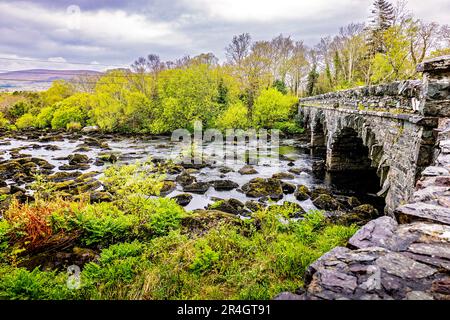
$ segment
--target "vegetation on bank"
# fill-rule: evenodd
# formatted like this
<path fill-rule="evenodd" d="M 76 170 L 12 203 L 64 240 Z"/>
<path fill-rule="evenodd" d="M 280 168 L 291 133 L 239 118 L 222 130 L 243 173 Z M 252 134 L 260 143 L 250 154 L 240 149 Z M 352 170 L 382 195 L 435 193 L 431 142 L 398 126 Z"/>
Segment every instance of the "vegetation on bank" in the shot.
<path fill-rule="evenodd" d="M 155 173 L 148 164 L 140 163 L 130 166 L 112 166 L 106 171 L 103 179 L 106 189 L 113 194 L 112 202 L 89 203 L 82 195 L 78 201 L 66 198 L 63 193 L 54 192 L 51 183 L 38 179 L 34 186 L 36 200 L 32 203 L 21 203 L 13 199 L 0 222 L 0 299 L 269 299 L 283 290 L 294 290 L 300 286 L 307 266 L 323 254 L 338 245 L 343 245 L 356 230 L 355 226 L 334 225 L 328 222 L 320 212 L 310 212 L 298 221 L 289 220 L 292 208 L 288 206 L 276 206 L 256 212 L 249 219 L 243 220 L 233 215 L 215 211 L 188 212 L 170 199 L 157 197 L 163 177 Z M 74 263 L 81 267 L 80 287 L 72 290 L 66 285 L 69 278 L 66 267 Z"/>

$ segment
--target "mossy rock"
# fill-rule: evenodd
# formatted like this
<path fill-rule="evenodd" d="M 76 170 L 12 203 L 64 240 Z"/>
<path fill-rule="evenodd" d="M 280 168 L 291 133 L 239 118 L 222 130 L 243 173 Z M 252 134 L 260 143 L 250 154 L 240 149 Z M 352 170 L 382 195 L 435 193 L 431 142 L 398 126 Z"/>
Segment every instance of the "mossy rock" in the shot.
<path fill-rule="evenodd" d="M 183 193 L 185 194 L 180 194 L 173 197 L 170 199 L 174 199 L 177 203 L 178 204 L 183 207 L 188 205 L 192 200 L 193 196 L 191 194 Z"/>
<path fill-rule="evenodd" d="M 249 182 L 242 187 L 242 191 L 249 197 L 256 198 L 264 197 L 268 197 L 274 200 L 278 200 L 282 199 L 284 194 L 283 191 L 281 181 L 277 179 L 270 178 L 266 179 L 262 178 L 254 178 Z"/>
<path fill-rule="evenodd" d="M 160 195 L 164 196 L 170 193 L 175 190 L 176 186 L 176 184 L 174 181 L 166 180 L 164 182 L 163 180 L 163 185 L 160 191 Z"/>
<path fill-rule="evenodd" d="M 238 170 L 238 172 L 242 175 L 248 175 L 257 174 L 258 172 L 253 166 L 249 165 L 245 165 L 245 166 Z"/>
<path fill-rule="evenodd" d="M 365 204 L 357 207 L 353 209 L 349 212 L 338 212 L 330 214 L 327 218 L 333 223 L 340 224 L 348 226 L 348 225 L 355 224 L 361 226 L 366 224 L 366 223 L 379 217 L 379 211 L 370 204 Z"/>
<path fill-rule="evenodd" d="M 304 185 L 298 185 L 294 195 L 298 201 L 304 201 L 310 198 L 310 190 Z"/>
<path fill-rule="evenodd" d="M 216 191 L 229 191 L 235 189 L 240 186 L 238 184 L 230 180 L 226 180 L 222 179 L 223 180 L 218 180 L 210 181 L 209 183 L 213 186 Z"/>
<path fill-rule="evenodd" d="M 47 176 L 47 180 L 53 182 L 62 182 L 64 181 L 76 179 L 78 177 L 82 175 L 83 174 L 79 171 L 75 171 L 73 172 L 57 172 L 51 175 Z"/>
<path fill-rule="evenodd" d="M 255 212 L 260 211 L 265 209 L 265 205 L 262 203 L 254 200 L 250 200 L 245 202 L 245 207 L 252 212 Z"/>
<path fill-rule="evenodd" d="M 73 165 L 84 164 L 89 162 L 89 158 L 87 155 L 81 154 L 73 154 L 68 156 L 69 165 Z"/>
<path fill-rule="evenodd" d="M 176 177 L 176 182 L 183 186 L 183 187 L 191 184 L 197 181 L 197 179 L 186 172 L 184 172 L 182 173 Z"/>
<path fill-rule="evenodd" d="M 342 206 L 340 202 L 331 196 L 327 194 L 320 194 L 318 197 L 313 200 L 313 204 L 318 208 L 324 210 L 332 211 L 341 209 Z"/>
<path fill-rule="evenodd" d="M 221 200 L 217 201 L 212 204 L 208 205 L 207 209 L 210 210 L 217 210 L 237 215 L 245 214 L 246 212 L 244 203 L 236 199 L 228 199 L 226 200 Z"/>
<path fill-rule="evenodd" d="M 189 192 L 199 194 L 203 194 L 207 192 L 210 186 L 209 183 L 205 182 L 194 182 L 194 183 L 184 186 L 183 189 L 184 192 Z"/>
<path fill-rule="evenodd" d="M 284 181 L 281 182 L 283 191 L 284 194 L 291 194 L 295 193 L 296 187 L 295 185 Z"/>
<path fill-rule="evenodd" d="M 284 172 L 280 172 L 272 175 L 272 178 L 276 179 L 285 180 L 291 180 L 295 178 L 295 176 L 293 174 Z"/>
<path fill-rule="evenodd" d="M 310 195 L 312 199 L 314 199 L 323 194 L 331 196 L 331 191 L 325 188 L 320 187 L 316 187 L 311 191 L 311 193 Z"/>

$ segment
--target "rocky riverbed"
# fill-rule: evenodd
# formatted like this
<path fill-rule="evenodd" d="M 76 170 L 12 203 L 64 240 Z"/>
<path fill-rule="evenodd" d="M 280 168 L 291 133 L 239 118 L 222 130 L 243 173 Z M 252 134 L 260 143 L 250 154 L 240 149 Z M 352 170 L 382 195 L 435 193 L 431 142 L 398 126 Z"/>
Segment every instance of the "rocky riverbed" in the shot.
<path fill-rule="evenodd" d="M 0 141 L 0 206 L 5 209 L 13 195 L 21 201 L 29 201 L 33 199 L 32 185 L 38 173 L 45 180 L 55 184 L 55 190 L 67 197 L 76 199 L 83 193 L 89 193 L 91 202 L 110 201 L 111 196 L 104 188 L 100 178 L 104 168 L 115 163 L 126 164 L 151 158 L 157 170 L 165 175 L 165 183 L 160 195 L 173 198 L 188 210 L 199 210 L 204 209 L 217 210 L 245 217 L 256 211 L 269 205 L 279 205 L 292 204 L 299 210 L 292 218 L 299 218 L 307 211 L 313 209 L 323 209 L 333 219 L 361 223 L 377 217 L 382 209 L 379 199 L 367 195 L 368 190 L 353 186 L 339 178 L 334 180 L 323 176 L 322 159 L 311 156 L 308 150 L 300 147 L 305 144 L 304 136 L 282 140 L 279 150 L 279 165 L 273 165 L 273 159 L 264 156 L 259 159 L 258 165 L 248 165 L 243 162 L 234 162 L 224 165 L 211 163 L 195 164 L 174 164 L 168 160 L 175 144 L 167 137 L 159 136 L 124 136 L 95 133 L 87 134 L 78 133 L 26 131 L 28 132 L 2 132 Z M 238 146 L 236 153 L 241 152 Z M 203 147 L 208 150 L 208 144 Z"/>

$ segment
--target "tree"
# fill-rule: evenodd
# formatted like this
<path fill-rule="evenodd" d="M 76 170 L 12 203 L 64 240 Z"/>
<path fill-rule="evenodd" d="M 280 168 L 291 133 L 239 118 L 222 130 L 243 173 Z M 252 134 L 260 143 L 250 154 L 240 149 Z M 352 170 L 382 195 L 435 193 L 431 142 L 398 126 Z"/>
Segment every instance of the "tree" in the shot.
<path fill-rule="evenodd" d="M 315 63 L 312 67 L 312 68 L 308 75 L 307 82 L 307 86 L 306 91 L 308 96 L 312 96 L 315 92 L 315 87 L 317 83 L 318 77 L 319 79 L 319 74 L 317 71 L 317 66 Z"/>
<path fill-rule="evenodd" d="M 251 37 L 249 33 L 244 33 L 233 37 L 232 41 L 226 48 L 226 56 L 229 63 L 234 64 L 240 67 L 244 59 L 249 55 L 251 46 Z"/>
<path fill-rule="evenodd" d="M 371 24 L 369 28 L 369 32 L 368 45 L 370 49 L 369 53 L 373 55 L 377 53 L 383 53 L 385 50 L 384 38 L 383 36 L 384 32 L 392 26 L 395 18 L 394 11 L 392 4 L 385 0 L 375 0 L 373 4 Z"/>
<path fill-rule="evenodd" d="M 255 101 L 254 108 L 254 115 L 253 119 L 254 123 L 257 127 L 271 128 L 276 122 L 288 120 L 292 107 L 297 103 L 297 98 L 293 96 L 288 95 L 284 95 L 277 90 L 273 88 L 268 88 L 270 89 L 263 90 Z"/>

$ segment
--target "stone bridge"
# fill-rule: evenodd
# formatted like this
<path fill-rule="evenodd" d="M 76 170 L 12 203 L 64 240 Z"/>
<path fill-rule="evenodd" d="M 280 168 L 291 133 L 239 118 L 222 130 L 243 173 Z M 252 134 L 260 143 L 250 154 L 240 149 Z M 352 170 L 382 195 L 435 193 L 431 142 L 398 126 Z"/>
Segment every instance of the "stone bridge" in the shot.
<path fill-rule="evenodd" d="M 296 294 L 285 292 L 280 294 L 274 299 L 290 299 L 313 300 L 317 299 L 412 300 L 450 300 L 450 55 L 425 62 L 418 67 L 424 74 L 424 81 L 408 81 L 338 92 L 300 100 L 300 111 L 311 133 L 311 147 L 326 148 L 326 165 L 328 170 L 357 172 L 371 166 L 377 169 L 382 193 L 387 193 L 386 211 L 392 214 L 371 221 L 356 232 L 345 247 L 337 247 L 325 254 L 308 267 L 303 287 Z"/>
<path fill-rule="evenodd" d="M 358 178 L 358 171 L 375 168 L 380 180 L 380 194 L 386 197 L 386 212 L 392 214 L 395 208 L 411 199 L 415 185 L 424 169 L 433 163 L 436 157 L 437 130 L 441 118 L 450 117 L 450 92 L 448 82 L 443 81 L 443 75 L 450 70 L 450 57 L 445 57 L 419 66 L 424 73 L 424 80 L 412 80 L 329 93 L 300 100 L 299 111 L 304 126 L 310 134 L 310 147 L 326 150 L 326 170 L 333 172 L 348 172 Z"/>

